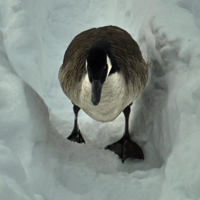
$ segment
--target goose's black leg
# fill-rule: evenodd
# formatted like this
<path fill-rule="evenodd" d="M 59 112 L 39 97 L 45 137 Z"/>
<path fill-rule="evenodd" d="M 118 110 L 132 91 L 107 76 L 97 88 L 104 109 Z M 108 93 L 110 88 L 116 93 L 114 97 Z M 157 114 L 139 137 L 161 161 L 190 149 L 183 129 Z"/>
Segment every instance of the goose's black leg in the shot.
<path fill-rule="evenodd" d="M 72 132 L 68 138 L 66 138 L 74 142 L 81 143 L 85 143 L 85 141 L 82 135 L 78 126 L 78 113 L 80 109 L 78 106 L 74 105 L 73 108 L 75 116 L 74 124 L 74 128 Z"/>
<path fill-rule="evenodd" d="M 119 155 L 119 156 L 122 160 L 123 164 L 127 158 L 132 158 L 143 159 L 144 161 L 144 156 L 143 152 L 141 148 L 138 144 L 131 140 L 129 133 L 129 121 L 130 109 L 130 105 L 123 110 L 123 111 L 125 118 L 125 132 L 122 138 L 118 141 L 112 144 L 107 146 L 105 149 L 108 149 L 115 152 L 115 153 Z"/>

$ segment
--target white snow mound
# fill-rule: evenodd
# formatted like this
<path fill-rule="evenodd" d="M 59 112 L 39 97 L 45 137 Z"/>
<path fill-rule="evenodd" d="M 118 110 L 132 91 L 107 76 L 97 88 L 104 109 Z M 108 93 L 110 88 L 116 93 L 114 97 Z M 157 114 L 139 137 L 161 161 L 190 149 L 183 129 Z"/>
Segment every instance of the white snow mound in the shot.
<path fill-rule="evenodd" d="M 61 200 L 65 199 L 82 200 L 114 200 L 118 199 L 137 200 L 166 200 L 173 199 L 196 200 L 200 199 L 200 161 L 198 157 L 200 153 L 200 77 L 200 0 L 143 1 L 113 0 L 92 1 L 88 0 L 45 0 L 41 1 L 21 0 L 0 0 L 0 128 L 0 200 Z M 117 119 L 109 123 L 101 123 L 93 120 L 81 111 L 79 117 L 79 124 L 87 144 L 76 144 L 65 139 L 72 131 L 74 118 L 71 102 L 62 92 L 57 78 L 65 50 L 75 35 L 87 29 L 105 25 L 115 25 L 127 30 L 138 43 L 146 61 L 152 61 L 153 65 L 148 83 L 145 89 L 132 106 L 130 125 L 131 136 L 140 144 L 144 151 L 145 161 L 127 159 L 124 165 L 113 152 L 104 150 L 105 146 L 116 141 L 122 136 L 124 129 L 124 118 L 121 114 Z"/>

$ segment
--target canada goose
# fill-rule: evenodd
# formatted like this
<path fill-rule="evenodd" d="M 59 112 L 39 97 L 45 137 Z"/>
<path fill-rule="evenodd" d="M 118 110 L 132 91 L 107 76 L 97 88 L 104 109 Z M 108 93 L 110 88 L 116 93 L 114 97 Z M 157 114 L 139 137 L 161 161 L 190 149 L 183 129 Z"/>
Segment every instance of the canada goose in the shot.
<path fill-rule="evenodd" d="M 106 147 L 108 149 L 119 155 L 123 162 L 129 157 L 141 159 L 144 159 L 143 151 L 138 144 L 131 140 L 128 127 L 129 121 L 130 107 L 133 102 L 143 90 L 148 79 L 148 70 L 152 65 L 149 61 L 147 65 L 142 56 L 138 45 L 126 31 L 116 26 L 104 26 L 106 27 L 94 28 L 85 31 L 79 34 L 72 40 L 65 53 L 63 63 L 59 72 L 59 80 L 63 91 L 73 103 L 73 108 L 75 116 L 74 128 L 68 139 L 80 143 L 86 143 L 79 129 L 77 120 L 78 118 L 78 113 L 80 109 L 84 110 L 89 116 L 96 120 L 103 122 L 108 122 L 114 120 L 123 111 L 125 118 L 125 132 L 120 140 Z"/>

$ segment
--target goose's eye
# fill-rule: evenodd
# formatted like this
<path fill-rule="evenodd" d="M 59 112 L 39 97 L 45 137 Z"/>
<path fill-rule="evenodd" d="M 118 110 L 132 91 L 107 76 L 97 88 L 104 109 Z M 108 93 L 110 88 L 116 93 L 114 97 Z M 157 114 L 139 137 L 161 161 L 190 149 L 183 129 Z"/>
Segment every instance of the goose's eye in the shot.
<path fill-rule="evenodd" d="M 104 67 L 104 71 L 106 69 L 107 65 L 107 63 Z"/>

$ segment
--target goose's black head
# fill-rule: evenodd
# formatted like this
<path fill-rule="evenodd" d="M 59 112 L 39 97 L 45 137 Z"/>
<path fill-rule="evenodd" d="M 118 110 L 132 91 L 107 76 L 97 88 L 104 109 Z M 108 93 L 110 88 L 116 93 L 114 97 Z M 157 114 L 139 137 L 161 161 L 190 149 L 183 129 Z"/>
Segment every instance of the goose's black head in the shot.
<path fill-rule="evenodd" d="M 100 101 L 101 95 L 102 86 L 106 79 L 106 77 L 115 72 L 118 71 L 117 65 L 115 60 L 111 52 L 111 44 L 106 40 L 101 39 L 94 41 L 90 46 L 87 53 L 86 64 L 89 80 L 91 84 L 91 90 L 92 88 L 91 95 L 91 100 L 94 106 L 98 105 Z"/>

